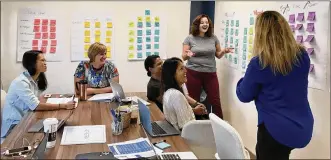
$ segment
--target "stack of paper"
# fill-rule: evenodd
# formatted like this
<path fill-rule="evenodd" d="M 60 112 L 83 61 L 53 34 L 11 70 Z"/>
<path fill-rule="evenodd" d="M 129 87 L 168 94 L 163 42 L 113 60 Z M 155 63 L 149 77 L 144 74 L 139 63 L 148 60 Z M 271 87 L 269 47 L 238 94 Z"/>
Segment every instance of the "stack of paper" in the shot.
<path fill-rule="evenodd" d="M 112 93 L 105 93 L 103 94 L 97 94 L 88 99 L 90 101 L 109 101 L 113 100 L 114 96 L 114 94 Z"/>
<path fill-rule="evenodd" d="M 46 103 L 55 104 L 62 104 L 67 103 L 73 100 L 71 99 L 73 98 L 48 98 Z M 76 101 L 75 108 L 77 108 L 78 104 L 78 98 L 74 98 L 75 103 Z"/>
<path fill-rule="evenodd" d="M 84 126 L 65 126 L 64 129 L 61 141 L 61 145 L 84 144 L 97 143 L 105 143 L 106 141 L 106 134 L 105 125 L 86 125 Z"/>

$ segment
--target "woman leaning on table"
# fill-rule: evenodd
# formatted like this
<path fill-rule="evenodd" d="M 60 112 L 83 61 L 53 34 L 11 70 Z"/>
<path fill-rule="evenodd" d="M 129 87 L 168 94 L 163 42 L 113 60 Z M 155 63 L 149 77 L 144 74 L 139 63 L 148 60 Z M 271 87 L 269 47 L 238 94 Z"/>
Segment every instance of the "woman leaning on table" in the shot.
<path fill-rule="evenodd" d="M 76 82 L 78 82 L 81 80 L 87 80 L 88 84 L 87 91 L 87 95 L 106 93 L 110 93 L 112 92 L 112 88 L 110 86 L 110 82 L 113 81 L 119 83 L 119 74 L 117 69 L 115 65 L 111 62 L 106 60 L 106 55 L 107 49 L 105 45 L 101 43 L 97 42 L 96 42 L 89 47 L 88 52 L 89 61 L 81 61 L 77 67 L 74 76 L 74 80 L 76 92 L 77 94 L 78 92 L 76 85 Z"/>
<path fill-rule="evenodd" d="M 212 112 L 221 118 L 223 117 L 220 100 L 219 85 L 217 76 L 216 71 L 216 65 L 215 56 L 219 59 L 223 57 L 223 55 L 231 52 L 230 48 L 221 49 L 219 40 L 213 33 L 213 25 L 210 19 L 207 15 L 202 14 L 195 18 L 191 27 L 191 32 L 189 36 L 184 40 L 183 44 L 183 48 L 182 57 L 184 61 L 187 60 L 186 68 L 187 70 L 187 83 L 186 83 L 189 94 L 193 99 L 200 99 L 201 89 L 202 88 L 206 91 L 208 103 L 212 105 Z"/>
<path fill-rule="evenodd" d="M 71 102 L 64 104 L 55 104 L 43 103 L 39 101 L 38 97 L 40 96 L 41 92 L 45 91 L 48 85 L 45 73 L 47 69 L 46 62 L 44 55 L 41 51 L 32 50 L 24 53 L 22 61 L 23 66 L 26 70 L 13 80 L 9 87 L 2 113 L 1 130 L 1 143 L 9 135 L 11 131 L 20 121 L 25 114 L 29 111 L 41 110 L 45 111 L 63 109 L 73 109 L 75 106 L 75 102 Z"/>

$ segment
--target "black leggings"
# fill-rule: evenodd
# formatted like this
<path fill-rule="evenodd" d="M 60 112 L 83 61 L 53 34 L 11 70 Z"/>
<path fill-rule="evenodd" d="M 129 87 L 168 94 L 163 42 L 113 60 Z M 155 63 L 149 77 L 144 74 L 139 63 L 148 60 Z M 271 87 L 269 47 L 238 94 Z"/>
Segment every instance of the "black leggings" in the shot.
<path fill-rule="evenodd" d="M 269 133 L 265 127 L 265 125 L 264 124 L 260 124 L 258 127 L 257 137 L 256 152 L 256 159 L 259 160 L 289 160 L 289 158 L 291 151 L 293 148 L 288 147 L 276 141 Z"/>

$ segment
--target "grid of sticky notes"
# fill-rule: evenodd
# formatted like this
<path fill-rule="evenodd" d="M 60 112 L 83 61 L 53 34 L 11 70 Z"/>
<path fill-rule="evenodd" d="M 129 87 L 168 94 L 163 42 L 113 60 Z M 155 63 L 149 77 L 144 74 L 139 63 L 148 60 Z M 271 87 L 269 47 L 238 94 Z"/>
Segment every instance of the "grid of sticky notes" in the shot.
<path fill-rule="evenodd" d="M 315 36 L 315 24 L 316 12 L 314 12 L 312 11 L 305 15 L 303 12 L 295 14 L 290 14 L 288 18 L 288 22 L 292 31 L 293 32 L 296 39 L 297 43 L 306 43 L 303 45 L 305 45 L 307 53 L 310 55 L 314 54 L 314 48 L 312 43 L 310 43 L 314 40 Z M 313 67 L 311 67 L 310 72 L 313 71 Z"/>
<path fill-rule="evenodd" d="M 112 48 L 113 22 L 108 20 L 103 22 L 96 20 L 95 21 L 89 20 L 85 20 L 84 23 L 84 57 L 87 58 L 88 58 L 88 52 L 90 45 L 96 42 L 99 42 L 104 44 L 107 48 L 106 57 L 108 58 L 112 58 Z"/>
<path fill-rule="evenodd" d="M 56 20 L 54 19 L 49 19 L 37 18 L 33 20 L 33 29 L 34 37 L 32 40 L 32 50 L 40 50 L 44 53 L 46 53 L 55 54 L 56 52 L 57 47 L 56 30 Z"/>
<path fill-rule="evenodd" d="M 160 17 L 158 16 L 151 16 L 151 11 L 149 10 L 145 10 L 145 12 L 144 16 L 138 16 L 135 21 L 130 21 L 128 25 L 129 29 L 128 38 L 129 43 L 128 50 L 128 59 L 143 59 L 148 56 L 151 55 L 159 55 L 160 53 Z"/>
<path fill-rule="evenodd" d="M 224 47 L 227 48 L 227 47 L 234 48 L 234 54 L 226 54 L 225 57 L 231 64 L 238 65 L 239 63 L 239 36 L 239 31 L 240 21 L 238 20 L 230 19 L 232 20 L 227 19 L 229 20 L 226 20 L 225 28 Z"/>

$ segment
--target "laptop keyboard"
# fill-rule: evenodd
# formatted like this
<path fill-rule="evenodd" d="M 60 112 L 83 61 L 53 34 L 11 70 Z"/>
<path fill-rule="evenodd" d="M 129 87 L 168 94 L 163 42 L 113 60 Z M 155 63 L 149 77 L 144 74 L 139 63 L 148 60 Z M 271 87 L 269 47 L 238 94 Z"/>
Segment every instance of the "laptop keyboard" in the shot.
<path fill-rule="evenodd" d="M 178 154 L 162 154 L 160 155 L 159 156 L 158 154 L 157 159 L 166 159 L 169 160 L 167 159 L 172 160 L 181 160 L 181 159 Z"/>
<path fill-rule="evenodd" d="M 152 122 L 151 124 L 152 126 L 152 131 L 154 135 L 166 134 L 166 133 L 156 122 Z"/>

